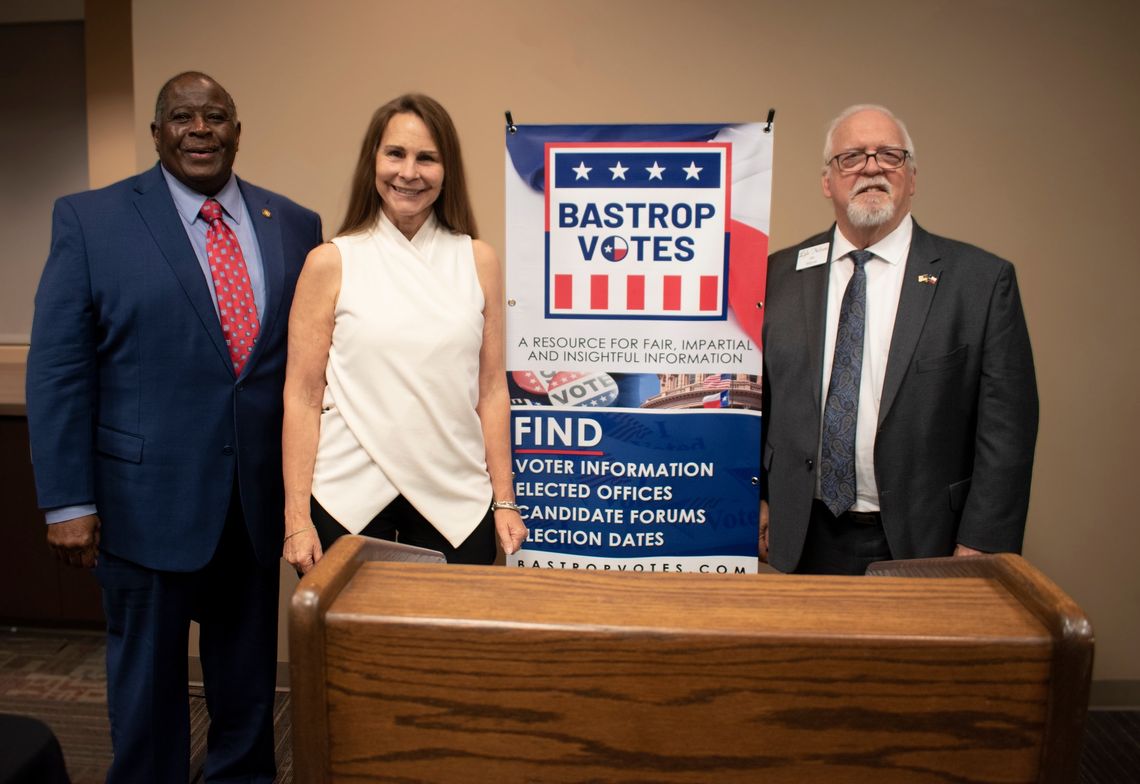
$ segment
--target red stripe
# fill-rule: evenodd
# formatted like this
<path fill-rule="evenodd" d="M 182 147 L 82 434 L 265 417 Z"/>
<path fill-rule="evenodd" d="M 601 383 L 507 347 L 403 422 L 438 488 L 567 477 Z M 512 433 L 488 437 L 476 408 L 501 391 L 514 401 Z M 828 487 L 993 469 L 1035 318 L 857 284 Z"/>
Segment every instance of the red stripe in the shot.
<path fill-rule="evenodd" d="M 731 235 L 730 244 L 728 282 L 728 295 L 729 306 L 744 330 L 756 346 L 760 345 L 762 331 L 763 311 L 757 304 L 763 302 L 765 294 L 768 244 L 768 237 L 757 229 L 737 221 L 729 221 Z"/>
<path fill-rule="evenodd" d="M 591 275 L 590 279 L 591 299 L 590 306 L 592 310 L 604 310 L 608 309 L 608 299 L 609 275 Z"/>
<path fill-rule="evenodd" d="M 664 284 L 663 301 L 663 309 L 676 311 L 681 309 L 681 291 L 682 277 L 678 275 L 666 275 L 663 279 Z"/>
<path fill-rule="evenodd" d="M 626 280 L 627 292 L 626 290 L 627 297 L 626 306 L 628 310 L 644 310 L 645 304 L 645 279 L 644 275 L 629 275 Z"/>
<path fill-rule="evenodd" d="M 573 299 L 572 292 L 572 276 L 568 274 L 555 274 L 554 309 L 568 309 L 572 308 Z"/>
<path fill-rule="evenodd" d="M 702 311 L 713 311 L 717 310 L 717 298 L 719 287 L 719 276 L 704 275 L 706 276 L 700 276 L 700 290 L 699 309 Z"/>

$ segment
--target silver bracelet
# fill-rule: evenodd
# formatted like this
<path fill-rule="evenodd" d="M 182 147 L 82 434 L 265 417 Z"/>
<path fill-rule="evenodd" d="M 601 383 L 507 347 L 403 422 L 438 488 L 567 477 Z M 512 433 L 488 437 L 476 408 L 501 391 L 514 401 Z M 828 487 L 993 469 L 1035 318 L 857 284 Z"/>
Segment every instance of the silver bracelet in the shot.
<path fill-rule="evenodd" d="M 496 500 L 491 503 L 491 511 L 493 512 L 502 509 L 507 509 L 515 512 L 525 519 L 522 510 L 518 504 L 512 501 Z"/>

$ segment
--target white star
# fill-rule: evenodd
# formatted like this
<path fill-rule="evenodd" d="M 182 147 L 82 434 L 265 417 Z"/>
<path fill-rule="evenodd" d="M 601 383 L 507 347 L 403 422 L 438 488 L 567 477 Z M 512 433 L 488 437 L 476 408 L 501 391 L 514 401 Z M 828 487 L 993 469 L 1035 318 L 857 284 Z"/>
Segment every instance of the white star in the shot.
<path fill-rule="evenodd" d="M 693 160 L 688 168 L 684 166 L 682 170 L 686 172 L 686 180 L 693 179 L 699 179 L 699 174 L 703 169 L 703 167 L 697 167 Z"/>
<path fill-rule="evenodd" d="M 623 167 L 619 160 L 617 161 L 615 166 L 608 169 L 613 173 L 612 180 L 620 179 L 625 180 L 625 172 L 628 171 L 628 167 Z"/>
<path fill-rule="evenodd" d="M 583 160 L 579 165 L 579 166 L 571 169 L 577 173 L 576 180 L 583 179 L 588 180 L 588 175 L 592 168 L 585 165 Z"/>
<path fill-rule="evenodd" d="M 665 167 L 661 167 L 656 160 L 652 167 L 647 167 L 646 170 L 649 174 L 649 179 L 652 180 L 654 179 L 663 180 L 662 173 L 665 171 Z"/>

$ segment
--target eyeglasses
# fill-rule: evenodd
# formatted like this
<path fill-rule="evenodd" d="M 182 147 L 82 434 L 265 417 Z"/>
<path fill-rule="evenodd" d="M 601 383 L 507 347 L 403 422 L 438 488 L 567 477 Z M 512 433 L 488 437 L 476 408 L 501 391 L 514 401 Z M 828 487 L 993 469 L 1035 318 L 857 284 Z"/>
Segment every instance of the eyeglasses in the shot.
<path fill-rule="evenodd" d="M 880 168 L 887 170 L 894 170 L 902 167 L 910 155 L 909 151 L 899 148 L 884 148 L 868 153 L 860 150 L 844 152 L 834 156 L 828 163 L 835 162 L 840 171 L 847 172 L 853 172 L 862 171 L 870 158 L 875 158 Z"/>

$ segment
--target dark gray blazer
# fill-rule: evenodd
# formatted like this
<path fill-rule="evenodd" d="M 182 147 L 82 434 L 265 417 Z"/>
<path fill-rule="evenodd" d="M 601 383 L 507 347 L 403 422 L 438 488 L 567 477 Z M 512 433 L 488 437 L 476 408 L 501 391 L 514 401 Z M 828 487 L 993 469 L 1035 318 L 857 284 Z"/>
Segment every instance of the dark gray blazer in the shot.
<path fill-rule="evenodd" d="M 894 558 L 949 556 L 957 543 L 988 552 L 1020 552 L 1025 524 L 1038 419 L 1038 398 L 1031 350 L 1013 265 L 979 248 L 930 234 L 915 224 L 888 358 L 873 457 L 884 528 Z M 769 258 L 763 335 L 763 492 L 770 505 L 769 561 L 777 570 L 792 571 L 800 559 L 815 491 L 820 417 L 828 264 L 795 270 L 799 250 L 830 241 L 835 227 Z M 921 274 L 938 279 L 935 284 L 919 282 Z"/>

